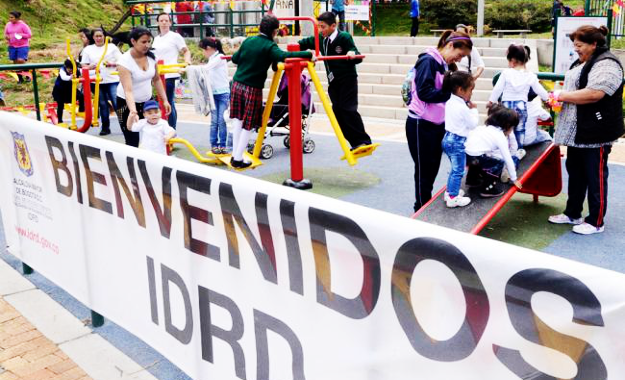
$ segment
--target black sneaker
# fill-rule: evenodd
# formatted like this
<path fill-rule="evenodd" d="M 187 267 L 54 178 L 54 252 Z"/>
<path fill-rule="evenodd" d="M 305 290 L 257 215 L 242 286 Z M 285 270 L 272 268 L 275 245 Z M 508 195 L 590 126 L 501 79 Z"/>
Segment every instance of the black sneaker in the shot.
<path fill-rule="evenodd" d="M 99 134 L 101 136 L 103 136 L 111 134 L 110 129 L 102 129 Z"/>
<path fill-rule="evenodd" d="M 504 190 L 501 189 L 495 181 L 491 181 L 481 189 L 479 195 L 483 198 L 491 198 L 500 196 L 504 194 Z"/>
<path fill-rule="evenodd" d="M 235 160 L 233 157 L 230 162 L 231 166 L 234 168 L 239 169 L 243 169 L 248 167 L 251 166 L 252 162 L 248 162 L 243 160 Z"/>

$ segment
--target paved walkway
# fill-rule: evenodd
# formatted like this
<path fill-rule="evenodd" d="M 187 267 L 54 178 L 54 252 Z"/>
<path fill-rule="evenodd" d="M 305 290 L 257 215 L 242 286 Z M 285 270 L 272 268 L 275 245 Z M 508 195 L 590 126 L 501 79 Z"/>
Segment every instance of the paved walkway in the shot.
<path fill-rule="evenodd" d="M 48 339 L 6 301 L 0 296 L 0 380 L 15 380 L 19 379 L 30 380 L 40 379 L 44 380 L 69 380 L 76 379 L 85 380 L 91 378 L 68 357 L 58 346 Z"/>

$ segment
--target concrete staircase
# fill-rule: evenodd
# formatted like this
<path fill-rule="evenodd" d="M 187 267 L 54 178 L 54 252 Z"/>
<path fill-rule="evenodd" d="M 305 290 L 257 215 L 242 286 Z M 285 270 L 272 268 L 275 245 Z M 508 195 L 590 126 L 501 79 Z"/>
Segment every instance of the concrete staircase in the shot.
<path fill-rule="evenodd" d="M 405 75 L 414 65 L 418 57 L 426 48 L 436 46 L 439 38 L 423 37 L 354 37 L 355 43 L 362 54 L 366 55 L 365 60 L 357 66 L 359 77 L 359 111 L 362 116 L 388 119 L 405 120 L 407 116 L 408 111 L 401 98 L 401 88 Z M 492 90 L 492 78 L 498 72 L 507 67 L 508 63 L 505 57 L 507 47 L 512 43 L 526 43 L 532 50 L 532 59 L 528 65 L 528 69 L 538 73 L 536 45 L 534 40 L 528 40 L 474 38 L 474 48 L 478 49 L 486 64 L 486 69 L 477 82 L 472 98 L 484 120 L 486 111 L 486 104 Z M 316 68 L 323 85 L 327 92 L 327 79 L 322 61 L 318 62 Z M 297 38 L 289 37 L 278 40 L 281 48 L 286 49 L 286 44 L 296 42 Z M 270 69 L 263 96 L 267 96 L 273 73 Z M 313 91 L 316 104 L 317 112 L 324 113 L 317 94 Z M 235 67 L 230 66 L 230 76 L 234 75 Z"/>

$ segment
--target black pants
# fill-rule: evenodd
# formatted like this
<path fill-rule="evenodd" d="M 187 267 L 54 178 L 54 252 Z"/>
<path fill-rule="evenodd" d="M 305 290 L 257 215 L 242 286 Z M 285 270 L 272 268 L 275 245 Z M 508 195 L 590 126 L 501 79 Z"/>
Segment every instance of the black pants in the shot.
<path fill-rule="evenodd" d="M 582 217 L 583 204 L 587 193 L 588 201 L 589 215 L 585 218 L 585 222 L 594 226 L 599 227 L 603 226 L 607 207 L 608 181 L 608 156 L 611 151 L 611 146 L 605 146 L 598 148 L 580 148 L 568 147 L 567 151 L 566 168 L 569 176 L 568 187 L 568 198 L 564 214 L 573 219 Z"/>
<path fill-rule="evenodd" d="M 406 134 L 410 153 L 414 162 L 415 199 L 414 210 L 418 210 L 431 199 L 432 195 L 433 185 L 438 173 L 442 155 L 442 141 L 445 134 L 445 123 L 438 125 L 425 120 L 408 117 L 406 123 Z"/>
<path fill-rule="evenodd" d="M 130 112 L 125 99 L 117 96 L 117 107 L 116 112 L 121 129 L 124 135 L 126 145 L 137 147 L 139 146 L 140 136 L 139 132 L 133 132 L 127 129 L 127 123 L 129 116 Z M 140 119 L 144 119 L 143 112 L 143 107 L 144 103 L 135 103 L 135 106 L 138 113 Z"/>
<path fill-rule="evenodd" d="M 362 144 L 371 144 L 371 137 L 366 133 L 362 119 L 358 111 L 358 84 L 356 76 L 348 76 L 350 77 L 336 78 L 330 83 L 328 90 L 333 109 L 339 125 L 346 139 L 350 144 L 352 148 Z"/>
<path fill-rule="evenodd" d="M 411 32 L 410 36 L 413 37 L 417 36 L 419 31 L 419 17 L 412 17 L 412 21 Z"/>
<path fill-rule="evenodd" d="M 176 82 L 177 78 L 167 78 L 165 87 L 166 91 L 166 95 L 171 107 L 171 112 L 168 118 L 168 123 L 172 128 L 176 129 L 177 121 L 177 112 L 175 106 L 175 94 Z"/>
<path fill-rule="evenodd" d="M 339 11 L 334 9 L 333 8 L 331 12 L 335 15 L 336 18 L 337 16 L 339 17 L 339 21 L 338 26 L 339 31 L 344 31 L 346 30 L 345 17 L 345 11 Z"/>
<path fill-rule="evenodd" d="M 57 113 L 58 123 L 63 123 L 63 115 L 65 102 L 64 99 L 55 99 L 55 100 L 57 104 Z M 77 91 L 77 100 L 79 104 L 78 112 L 84 112 L 84 99 L 83 95 L 81 91 Z M 67 103 L 71 103 L 71 96 L 69 102 Z"/>

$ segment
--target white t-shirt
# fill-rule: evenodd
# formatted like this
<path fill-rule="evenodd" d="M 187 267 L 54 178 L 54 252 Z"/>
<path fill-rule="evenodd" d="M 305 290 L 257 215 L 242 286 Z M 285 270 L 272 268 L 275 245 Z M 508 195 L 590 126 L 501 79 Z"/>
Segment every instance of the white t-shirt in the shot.
<path fill-rule="evenodd" d="M 536 74 L 525 70 L 519 70 L 511 68 L 508 68 L 503 70 L 492 92 L 489 100 L 494 103 L 498 102 L 499 96 L 502 96 L 502 101 L 523 101 L 527 102 L 528 98 L 527 98 L 530 87 L 534 90 L 539 97 L 544 101 L 548 101 L 548 94 L 547 92 L 538 81 Z"/>
<path fill-rule="evenodd" d="M 456 134 L 456 135 L 465 137 L 468 136 L 469 132 L 477 126 L 479 121 L 479 116 L 477 108 L 470 109 L 467 105 L 464 99 L 452 94 L 445 106 L 445 127 L 446 131 Z"/>
<path fill-rule="evenodd" d="M 176 64 L 178 59 L 179 54 L 182 49 L 187 47 L 186 43 L 181 35 L 175 32 L 170 31 L 162 36 L 160 35 L 156 36 L 153 42 L 152 46 L 154 49 L 157 60 L 163 60 L 165 65 Z M 178 78 L 181 76 L 175 73 L 165 74 L 165 78 Z"/>
<path fill-rule="evenodd" d="M 102 79 L 101 83 L 105 84 L 119 82 L 119 77 L 116 75 L 111 75 L 110 73 L 116 70 L 113 66 L 109 68 L 105 67 L 104 62 L 115 63 L 120 60 L 122 54 L 118 48 L 112 44 L 108 44 L 106 55 L 100 67 L 100 74 Z M 104 52 L 104 45 L 99 47 L 94 44 L 86 46 L 82 51 L 81 64 L 97 64 L 100 60 Z M 89 71 L 91 80 L 95 80 L 95 69 Z"/>
<path fill-rule="evenodd" d="M 495 151 L 500 158 L 501 156 L 509 173 L 511 181 L 516 181 L 516 171 L 514 163 L 512 159 L 508 139 L 500 128 L 488 125 L 481 125 L 470 132 L 465 144 L 465 151 L 467 155 L 477 157 L 485 154 L 492 155 Z"/>
<path fill-rule="evenodd" d="M 156 61 L 148 56 L 148 69 L 144 71 L 139 67 L 134 59 L 131 55 L 131 50 L 129 50 L 123 54 L 117 64 L 125 68 L 130 71 L 132 80 L 132 92 L 136 103 L 142 103 L 152 98 L 152 87 L 151 82 L 156 73 Z M 117 91 L 117 96 L 126 99 L 126 98 L 123 86 L 118 86 Z"/>
<path fill-rule="evenodd" d="M 150 150 L 157 153 L 166 154 L 166 144 L 163 138 L 176 129 L 174 129 L 168 125 L 167 121 L 160 118 L 156 125 L 148 123 L 147 119 L 142 119 L 135 123 L 134 123 L 131 129 L 134 132 L 140 132 L 140 141 L 139 148 Z"/>
<path fill-rule="evenodd" d="M 470 67 L 471 69 L 471 73 L 475 73 L 476 68 L 481 67 L 485 68 L 485 64 L 479 53 L 477 48 L 473 47 L 470 55 L 471 59 L 471 63 Z M 466 56 L 461 59 L 461 61 L 457 63 L 457 67 L 459 71 L 469 72 L 469 57 Z"/>

